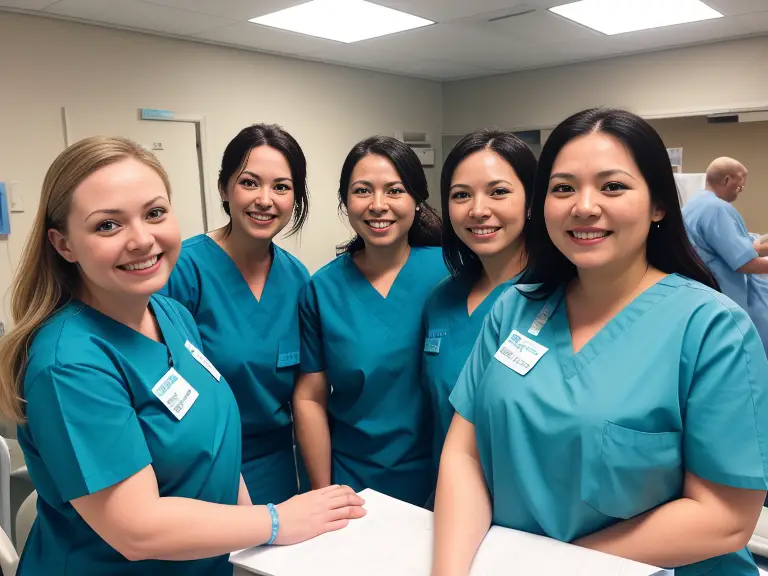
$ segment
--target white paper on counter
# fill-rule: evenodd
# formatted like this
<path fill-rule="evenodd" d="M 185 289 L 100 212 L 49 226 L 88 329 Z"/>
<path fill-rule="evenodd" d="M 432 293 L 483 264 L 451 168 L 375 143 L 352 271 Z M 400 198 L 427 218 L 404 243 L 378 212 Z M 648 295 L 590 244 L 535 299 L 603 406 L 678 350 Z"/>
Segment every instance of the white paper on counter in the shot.
<path fill-rule="evenodd" d="M 322 535 L 312 540 L 292 546 L 259 547 L 231 554 L 231 563 L 252 573 L 264 576 L 374 576 L 429 576 L 432 562 L 432 513 L 371 490 L 365 490 L 360 494 L 366 501 L 367 516 L 350 522 L 347 527 L 339 531 Z M 534 535 L 493 526 L 480 547 L 469 576 L 506 576 L 513 574 L 588 576 L 652 576 L 672 573 L 657 568 Z"/>

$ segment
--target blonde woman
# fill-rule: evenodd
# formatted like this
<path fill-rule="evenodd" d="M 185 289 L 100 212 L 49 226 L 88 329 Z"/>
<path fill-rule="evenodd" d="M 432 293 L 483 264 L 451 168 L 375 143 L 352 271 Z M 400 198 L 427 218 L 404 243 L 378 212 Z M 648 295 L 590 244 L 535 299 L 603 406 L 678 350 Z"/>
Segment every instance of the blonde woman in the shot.
<path fill-rule="evenodd" d="M 180 232 L 171 206 L 169 180 L 155 158 L 134 143 L 120 138 L 89 138 L 70 147 L 56 159 L 46 175 L 39 208 L 11 293 L 15 329 L 0 341 L 0 412 L 20 423 L 19 440 L 39 496 L 38 515 L 20 562 L 19 574 L 74 575 L 99 574 L 232 575 L 227 552 L 264 543 L 291 544 L 340 527 L 363 514 L 362 500 L 346 487 L 337 486 L 295 497 L 277 506 L 252 506 L 240 474 L 241 456 L 240 420 L 235 399 L 218 371 L 202 353 L 199 333 L 188 311 L 171 299 L 153 294 L 166 283 L 180 251 Z"/>

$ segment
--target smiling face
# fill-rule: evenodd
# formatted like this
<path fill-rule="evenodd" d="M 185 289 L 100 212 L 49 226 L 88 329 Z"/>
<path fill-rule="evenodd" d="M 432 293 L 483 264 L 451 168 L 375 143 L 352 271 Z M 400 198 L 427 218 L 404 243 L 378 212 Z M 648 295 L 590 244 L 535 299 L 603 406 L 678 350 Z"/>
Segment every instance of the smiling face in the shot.
<path fill-rule="evenodd" d="M 649 189 L 633 157 L 620 141 L 604 133 L 596 132 L 572 140 L 562 148 L 554 162 L 544 206 L 544 215 L 548 234 L 555 245 L 578 269 L 597 269 L 623 263 L 630 265 L 640 259 L 645 259 L 647 239 L 651 224 L 664 218 L 664 213 L 652 204 Z"/>
<path fill-rule="evenodd" d="M 294 205 L 294 188 L 290 166 L 288 162 L 281 152 L 269 146 L 264 145 L 251 149 L 246 162 L 242 169 L 231 177 L 226 190 L 222 195 L 223 200 L 228 201 L 233 231 L 257 239 L 270 241 L 286 227 L 292 217 Z"/>
<path fill-rule="evenodd" d="M 364 240 L 367 247 L 387 247 L 403 242 L 407 242 L 407 237 L 415 217 L 416 203 L 413 197 L 407 192 L 393 163 L 383 156 L 369 154 L 361 159 L 352 170 L 347 197 L 346 208 L 350 224 L 355 232 Z"/>
<path fill-rule="evenodd" d="M 747 174 L 746 168 L 740 167 L 741 169 L 734 171 L 734 173 L 726 177 L 723 186 L 723 198 L 729 202 L 734 202 L 746 187 Z"/>
<path fill-rule="evenodd" d="M 451 224 L 458 238 L 481 258 L 508 253 L 510 257 L 521 247 L 523 239 L 521 235 L 525 222 L 525 188 L 511 165 L 494 151 L 486 148 L 468 156 L 458 164 L 452 178 L 448 205 Z"/>
<path fill-rule="evenodd" d="M 128 158 L 98 170 L 82 181 L 73 194 L 65 232 L 49 229 L 49 239 L 62 257 L 78 265 L 83 284 L 83 296 L 97 300 L 130 297 L 148 297 L 162 288 L 166 284 L 180 251 L 181 241 L 178 223 L 170 205 L 168 192 L 162 179 L 152 168 L 133 158 Z"/>

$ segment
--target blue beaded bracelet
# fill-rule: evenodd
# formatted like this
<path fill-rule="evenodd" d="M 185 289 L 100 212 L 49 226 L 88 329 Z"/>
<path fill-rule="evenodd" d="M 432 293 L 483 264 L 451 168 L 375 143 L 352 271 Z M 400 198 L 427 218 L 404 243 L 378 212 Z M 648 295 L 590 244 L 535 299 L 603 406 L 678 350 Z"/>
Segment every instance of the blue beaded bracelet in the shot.
<path fill-rule="evenodd" d="M 265 545 L 269 545 L 273 544 L 278 534 L 279 528 L 279 520 L 276 508 L 272 503 L 266 504 L 271 517 L 272 526 L 271 524 L 271 536 L 269 540 Z"/>

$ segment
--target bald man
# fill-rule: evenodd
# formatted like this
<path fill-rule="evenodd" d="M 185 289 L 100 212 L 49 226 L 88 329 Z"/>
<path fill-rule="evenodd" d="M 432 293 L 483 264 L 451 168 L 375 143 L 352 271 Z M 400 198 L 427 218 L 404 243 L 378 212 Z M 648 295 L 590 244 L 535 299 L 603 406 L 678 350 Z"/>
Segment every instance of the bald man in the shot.
<path fill-rule="evenodd" d="M 745 310 L 748 310 L 747 274 L 768 274 L 768 258 L 761 257 L 747 231 L 743 218 L 731 204 L 744 191 L 748 173 L 744 166 L 733 158 L 722 157 L 713 161 L 707 170 L 705 191 L 693 197 L 683 208 L 683 215 L 689 236 L 699 255 L 709 267 L 718 281 L 723 292 Z"/>

